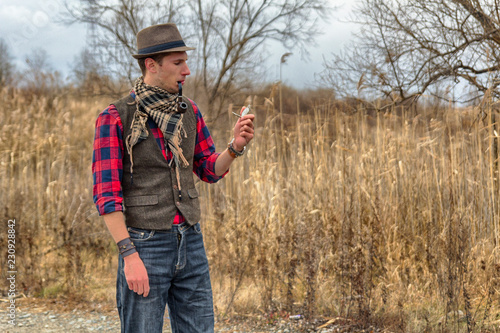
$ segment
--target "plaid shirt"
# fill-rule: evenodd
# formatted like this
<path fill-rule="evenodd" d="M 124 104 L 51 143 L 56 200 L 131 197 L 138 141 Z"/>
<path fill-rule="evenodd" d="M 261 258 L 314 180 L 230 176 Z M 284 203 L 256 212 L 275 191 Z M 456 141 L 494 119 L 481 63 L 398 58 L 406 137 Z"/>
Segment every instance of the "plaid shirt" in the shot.
<path fill-rule="evenodd" d="M 121 185 L 123 170 L 124 143 L 123 136 L 123 125 L 115 106 L 111 105 L 102 112 L 97 118 L 93 149 L 92 171 L 93 175 L 93 197 L 94 201 L 100 216 L 117 211 L 123 211 L 123 195 Z M 215 150 L 215 146 L 208 129 L 196 104 L 191 100 L 197 122 L 197 132 L 193 164 L 193 171 L 201 180 L 213 184 L 225 176 L 227 172 L 220 176 L 215 175 L 215 162 L 219 155 Z M 166 151 L 162 132 L 149 117 L 148 124 L 165 158 L 169 163 L 172 156 L 171 152 Z M 178 224 L 184 222 L 184 218 L 178 210 L 173 223 Z M 131 92 L 131 96 L 135 98 L 135 94 Z"/>

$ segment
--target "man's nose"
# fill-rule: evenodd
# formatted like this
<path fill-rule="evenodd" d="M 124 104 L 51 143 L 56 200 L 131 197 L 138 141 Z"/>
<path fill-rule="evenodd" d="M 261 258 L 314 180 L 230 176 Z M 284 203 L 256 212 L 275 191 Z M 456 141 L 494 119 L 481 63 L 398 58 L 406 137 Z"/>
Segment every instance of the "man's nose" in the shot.
<path fill-rule="evenodd" d="M 188 66 L 186 63 L 183 69 L 182 74 L 183 75 L 187 76 L 190 75 L 190 71 Z"/>

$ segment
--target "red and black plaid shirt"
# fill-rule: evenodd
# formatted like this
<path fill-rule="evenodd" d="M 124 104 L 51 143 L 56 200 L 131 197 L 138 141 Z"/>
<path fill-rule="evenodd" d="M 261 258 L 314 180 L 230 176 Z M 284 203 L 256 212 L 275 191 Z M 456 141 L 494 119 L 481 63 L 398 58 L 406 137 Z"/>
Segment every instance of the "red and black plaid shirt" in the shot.
<path fill-rule="evenodd" d="M 111 105 L 100 113 L 96 121 L 95 135 L 94 139 L 92 168 L 93 176 L 93 196 L 94 202 L 100 215 L 108 214 L 117 211 L 123 211 L 123 195 L 121 185 L 123 170 L 124 143 L 123 138 L 123 125 L 115 106 Z M 191 100 L 197 122 L 197 132 L 193 164 L 193 172 L 202 180 L 209 183 L 214 183 L 224 177 L 227 172 L 221 176 L 215 175 L 215 162 L 219 155 L 215 150 L 215 146 L 208 129 L 196 104 Z M 171 152 L 166 151 L 162 132 L 152 120 L 148 118 L 148 124 L 165 158 L 169 163 L 172 156 Z M 178 210 L 173 223 L 178 224 L 184 222 L 184 218 Z M 135 94 L 131 92 L 131 96 L 135 98 Z"/>

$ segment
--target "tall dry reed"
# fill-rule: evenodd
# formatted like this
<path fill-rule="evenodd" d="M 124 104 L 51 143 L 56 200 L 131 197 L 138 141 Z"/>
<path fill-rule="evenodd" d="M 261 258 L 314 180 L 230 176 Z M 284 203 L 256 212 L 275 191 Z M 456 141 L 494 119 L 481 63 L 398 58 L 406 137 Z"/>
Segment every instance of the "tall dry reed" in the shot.
<path fill-rule="evenodd" d="M 219 310 L 240 314 L 252 310 L 267 313 L 286 313 L 316 316 L 355 318 L 359 324 L 381 323 L 402 331 L 444 330 L 451 329 L 470 331 L 479 326 L 490 327 L 497 317 L 499 309 L 491 310 L 499 299 L 498 212 L 497 156 L 491 153 L 497 136 L 490 120 L 477 121 L 478 110 L 412 108 L 370 115 L 362 110 L 350 115 L 327 103 L 314 106 L 310 113 L 286 114 L 281 122 L 279 112 L 269 106 L 245 157 L 233 165 L 225 180 L 214 186 L 202 186 L 206 204 L 204 226 Z"/>
<path fill-rule="evenodd" d="M 20 90 L 5 88 L 0 93 L 1 102 L 0 199 L 0 209 L 3 221 L 1 239 L 2 249 L 6 250 L 7 220 L 16 218 L 16 246 L 17 290 L 26 294 L 45 295 L 72 291 L 84 293 L 84 288 L 91 284 L 93 275 L 104 267 L 109 267 L 112 244 L 102 224 L 98 219 L 92 200 L 91 150 L 93 137 L 93 123 L 103 104 L 89 100 L 79 101 L 67 96 L 45 96 L 29 95 Z M 3 273 L 6 266 L 6 255 L 2 255 L 0 261 Z"/>
<path fill-rule="evenodd" d="M 271 98 L 258 109 L 257 134 L 244 156 L 234 163 L 228 176 L 215 185 L 200 184 L 204 215 L 202 224 L 211 267 L 216 309 L 218 316 L 241 315 L 301 314 L 307 317 L 339 317 L 352 320 L 359 325 L 376 324 L 407 332 L 493 330 L 499 315 L 499 203 L 497 134 L 493 117 L 477 118 L 478 110 L 424 107 L 372 114 L 360 109 L 355 113 L 342 112 L 338 105 L 327 102 L 293 113 L 277 111 Z M 44 296 L 69 294 L 89 299 L 104 299 L 112 303 L 117 251 L 92 204 L 91 152 L 95 117 L 110 101 L 46 96 L 26 98 L 20 90 L 4 89 L 1 94 L 0 205 L 4 221 L 0 236 L 1 248 L 6 249 L 7 219 L 17 218 L 18 283 L 22 291 Z M 212 133 L 220 141 L 230 138 L 230 132 Z M 6 255 L 1 255 L 0 266 L 5 267 Z M 484 111 L 493 115 L 492 107 L 486 105 Z"/>

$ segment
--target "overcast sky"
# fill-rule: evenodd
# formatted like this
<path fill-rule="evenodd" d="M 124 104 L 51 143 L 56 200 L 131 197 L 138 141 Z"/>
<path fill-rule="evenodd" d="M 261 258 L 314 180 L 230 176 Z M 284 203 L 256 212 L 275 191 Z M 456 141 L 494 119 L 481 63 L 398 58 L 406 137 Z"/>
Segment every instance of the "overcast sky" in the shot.
<path fill-rule="evenodd" d="M 15 2 L 11 0 L 0 0 L 0 35 L 7 43 L 17 69 L 24 69 L 24 59 L 34 50 L 42 48 L 47 51 L 52 68 L 61 72 L 64 78 L 69 75 L 71 63 L 86 45 L 87 26 L 83 25 L 64 26 L 57 22 L 56 14 L 64 10 L 63 0 L 27 0 Z M 331 0 L 334 5 L 340 6 L 328 23 L 324 25 L 324 35 L 317 38 L 318 47 L 311 49 L 309 59 L 302 58 L 299 52 L 288 50 L 279 45 L 271 46 L 268 68 L 268 81 L 279 80 L 279 64 L 282 53 L 293 52 L 282 69 L 282 76 L 285 83 L 298 88 L 317 85 L 314 81 L 314 74 L 322 70 L 323 57 L 330 58 L 332 53 L 338 53 L 344 44 L 349 43 L 352 37 L 352 33 L 356 28 L 355 24 L 346 23 L 352 6 L 352 0 Z"/>

